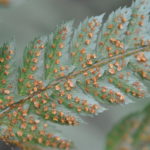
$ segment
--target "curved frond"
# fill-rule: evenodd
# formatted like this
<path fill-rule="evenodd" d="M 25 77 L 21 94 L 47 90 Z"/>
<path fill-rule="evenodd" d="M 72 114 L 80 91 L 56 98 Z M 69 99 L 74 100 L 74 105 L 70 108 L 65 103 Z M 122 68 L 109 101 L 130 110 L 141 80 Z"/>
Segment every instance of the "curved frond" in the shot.
<path fill-rule="evenodd" d="M 66 125 L 78 125 L 82 120 L 79 115 L 90 115 L 97 114 L 104 111 L 106 107 L 113 105 L 126 104 L 149 96 L 150 72 L 150 30 L 149 26 L 150 0 L 136 0 L 130 8 L 120 8 L 110 14 L 105 23 L 103 23 L 103 14 L 99 16 L 87 18 L 74 30 L 73 21 L 66 22 L 56 28 L 56 31 L 47 36 L 36 38 L 24 49 L 23 61 L 18 67 L 13 63 L 16 59 L 13 52 L 15 49 L 11 43 L 5 44 L 0 50 L 0 131 L 1 129 L 0 137 L 9 141 L 22 142 L 26 144 L 35 144 L 43 146 L 50 146 L 68 149 L 71 145 L 70 141 L 64 140 L 50 133 L 43 125 L 49 123 L 48 127 L 56 123 Z M 37 126 L 37 121 L 42 124 Z M 49 134 L 54 136 L 49 137 Z"/>

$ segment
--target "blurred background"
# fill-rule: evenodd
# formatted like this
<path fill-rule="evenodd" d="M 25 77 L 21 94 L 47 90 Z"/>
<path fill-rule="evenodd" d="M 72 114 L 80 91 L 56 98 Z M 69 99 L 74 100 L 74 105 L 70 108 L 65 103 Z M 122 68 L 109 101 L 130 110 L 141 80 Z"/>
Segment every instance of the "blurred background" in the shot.
<path fill-rule="evenodd" d="M 23 49 L 29 41 L 40 35 L 48 34 L 53 31 L 57 25 L 61 24 L 61 22 L 70 20 L 75 18 L 76 22 L 76 25 L 81 21 L 88 16 L 96 16 L 102 13 L 106 12 L 106 16 L 112 11 L 121 6 L 127 5 L 128 6 L 131 4 L 132 0 L 0 0 L 0 44 L 15 37 L 18 51 L 17 55 L 18 57 L 18 64 L 21 59 Z M 73 150 L 104 150 L 105 145 L 105 141 L 107 134 L 111 129 L 115 123 L 128 114 L 135 111 L 140 110 L 148 103 L 148 100 L 143 101 L 139 101 L 139 102 L 124 106 L 115 106 L 93 118 L 89 117 L 82 118 L 88 123 L 81 125 L 77 127 L 70 127 L 58 126 L 58 127 L 66 137 L 73 140 L 76 146 Z M 0 143 L 0 150 L 19 150 L 16 148 L 10 147 L 4 144 L 5 143 Z"/>

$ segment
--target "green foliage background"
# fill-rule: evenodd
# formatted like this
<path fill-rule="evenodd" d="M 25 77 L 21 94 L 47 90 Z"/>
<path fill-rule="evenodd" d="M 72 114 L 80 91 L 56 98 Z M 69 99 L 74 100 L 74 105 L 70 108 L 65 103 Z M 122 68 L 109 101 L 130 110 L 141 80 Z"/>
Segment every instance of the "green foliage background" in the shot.
<path fill-rule="evenodd" d="M 114 10 L 120 6 L 125 4 L 129 5 L 131 2 L 131 0 L 70 0 L 29 0 L 23 1 L 18 5 L 11 5 L 6 8 L 2 7 L 0 9 L 0 42 L 1 44 L 15 35 L 17 45 L 18 53 L 17 51 L 18 61 L 22 58 L 22 52 L 27 43 L 36 37 L 36 36 L 49 33 L 54 30 L 54 29 L 57 24 L 61 24 L 62 21 L 66 21 L 74 18 L 77 20 L 76 23 L 83 20 L 87 16 L 95 16 L 100 14 L 104 12 L 110 13 L 111 10 Z M 138 110 L 142 110 L 148 102 L 148 98 L 147 100 L 141 101 L 137 103 L 124 106 L 120 107 L 121 106 L 116 106 L 105 112 L 93 118 L 85 117 L 85 121 L 89 124 L 82 124 L 77 127 L 69 127 L 57 126 L 58 129 L 62 129 L 64 135 L 74 141 L 76 146 L 75 150 L 103 150 L 105 145 L 105 139 L 107 134 L 111 129 L 116 122 L 131 112 Z"/>

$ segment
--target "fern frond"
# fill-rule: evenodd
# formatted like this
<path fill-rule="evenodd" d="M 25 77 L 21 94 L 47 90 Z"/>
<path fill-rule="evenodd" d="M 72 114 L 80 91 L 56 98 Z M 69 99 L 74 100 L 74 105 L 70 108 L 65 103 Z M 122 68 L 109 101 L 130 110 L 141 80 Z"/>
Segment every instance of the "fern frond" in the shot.
<path fill-rule="evenodd" d="M 70 62 L 68 50 L 69 50 L 69 45 L 71 41 L 73 29 L 73 21 L 71 21 L 66 23 L 65 23 L 59 27 L 58 26 L 56 30 L 54 33 L 50 34 L 48 41 L 46 43 L 46 48 L 45 46 L 46 51 L 45 56 L 45 69 L 46 69 L 45 73 L 46 79 L 52 81 L 60 77 L 62 77 L 67 74 L 67 67 Z M 65 71 L 66 71 L 66 73 L 62 72 Z"/>
<path fill-rule="evenodd" d="M 34 39 L 31 43 L 27 44 L 29 45 L 25 48 L 23 58 L 23 63 L 21 67 L 19 69 L 18 87 L 18 91 L 20 95 L 25 95 L 30 93 L 31 95 L 33 92 L 33 90 L 36 91 L 35 87 L 42 86 L 43 83 L 42 82 L 44 74 L 44 58 L 45 50 L 44 52 L 45 43 L 47 39 L 47 37 L 40 37 L 42 38 L 38 38 Z"/>
<path fill-rule="evenodd" d="M 126 104 L 135 100 L 141 99 L 149 96 L 150 70 L 150 30 L 148 27 L 150 23 L 149 19 L 150 7 L 150 0 L 136 0 L 130 8 L 120 8 L 111 14 L 103 25 L 103 15 L 98 16 L 85 19 L 74 31 L 73 26 L 73 21 L 65 23 L 57 27 L 56 31 L 48 36 L 36 38 L 25 47 L 23 58 L 23 63 L 18 67 L 12 63 L 17 59 L 12 56 L 14 48 L 5 44 L 0 50 L 0 82 L 3 84 L 0 84 L 0 128 L 2 131 L 0 137 L 9 141 L 14 141 L 20 143 L 35 144 L 43 146 L 50 146 L 68 149 L 71 145 L 70 141 L 63 140 L 54 135 L 50 137 L 46 135 L 51 135 L 48 130 L 43 124 L 50 127 L 52 123 L 57 123 L 65 125 L 77 125 L 81 121 L 80 114 L 85 115 L 96 114 L 105 110 L 105 107 L 115 104 Z"/>
<path fill-rule="evenodd" d="M 16 89 L 17 81 L 17 76 L 16 71 L 17 71 L 15 67 L 13 66 L 17 65 L 15 63 L 16 58 L 15 57 L 16 50 L 15 47 L 14 42 L 7 42 L 9 43 L 5 43 L 1 48 L 0 46 L 0 110 L 4 109 L 15 102 Z"/>
<path fill-rule="evenodd" d="M 149 131 L 150 119 L 149 114 L 150 110 L 150 106 L 147 106 L 142 112 L 138 112 L 130 115 L 125 118 L 112 129 L 108 136 L 106 149 L 109 150 L 125 150 L 123 149 L 130 150 L 137 150 L 150 149 L 149 145 L 150 129 Z"/>

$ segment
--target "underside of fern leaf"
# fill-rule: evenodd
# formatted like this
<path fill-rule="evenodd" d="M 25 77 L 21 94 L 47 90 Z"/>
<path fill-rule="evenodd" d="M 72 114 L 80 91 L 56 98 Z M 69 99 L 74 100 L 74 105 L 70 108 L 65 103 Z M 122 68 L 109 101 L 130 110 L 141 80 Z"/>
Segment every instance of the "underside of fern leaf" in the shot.
<path fill-rule="evenodd" d="M 150 140 L 150 119 L 149 115 L 150 111 L 150 106 L 147 106 L 142 112 L 138 112 L 130 115 L 125 118 L 113 128 L 113 130 L 109 133 L 107 141 L 107 145 L 106 150 L 149 150 L 150 148 L 150 144 L 149 146 Z"/>
<path fill-rule="evenodd" d="M 24 50 L 23 61 L 21 65 L 17 66 L 15 62 L 16 58 L 15 55 L 16 51 L 13 42 L 5 43 L 0 49 L 0 121 L 1 139 L 10 143 L 17 143 L 22 147 L 28 144 L 50 147 L 50 146 L 68 150 L 72 144 L 68 141 L 61 138 L 48 132 L 55 129 L 53 127 L 57 123 L 64 125 L 77 125 L 81 120 L 80 115 L 84 114 L 88 115 L 92 114 L 96 114 L 103 111 L 107 107 L 116 104 L 126 104 L 135 100 L 142 99 L 149 96 L 150 72 L 150 22 L 149 18 L 150 8 L 150 0 L 136 0 L 130 8 L 120 8 L 112 12 L 103 25 L 103 15 L 95 17 L 87 18 L 74 30 L 73 21 L 65 23 L 57 27 L 56 31 L 47 36 L 40 37 L 33 40 Z M 25 144 L 19 144 L 23 142 Z"/>

